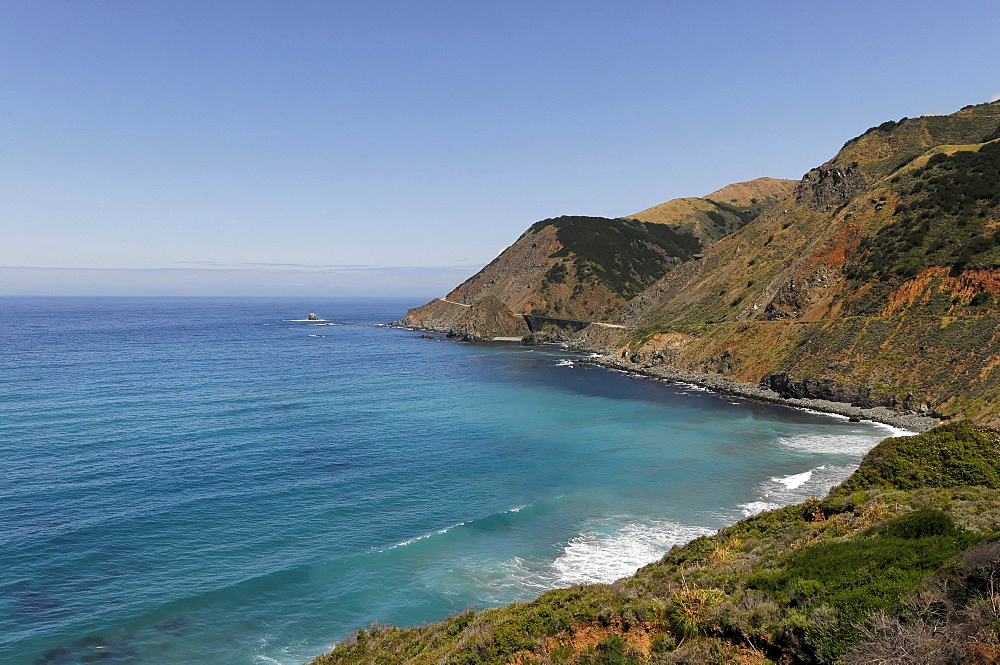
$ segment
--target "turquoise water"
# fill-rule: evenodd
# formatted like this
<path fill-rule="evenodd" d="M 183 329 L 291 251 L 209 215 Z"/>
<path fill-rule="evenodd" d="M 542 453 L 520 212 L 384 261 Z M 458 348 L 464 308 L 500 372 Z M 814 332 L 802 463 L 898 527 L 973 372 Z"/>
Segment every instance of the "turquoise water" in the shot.
<path fill-rule="evenodd" d="M 398 318 L 417 301 L 385 300 L 4 298 L 0 300 L 0 460 L 0 663 L 287 664 L 306 662 L 357 627 L 374 621 L 417 625 L 462 609 L 529 599 L 545 589 L 581 582 L 611 581 L 658 557 L 667 549 L 759 510 L 822 494 L 852 471 L 866 450 L 893 431 L 887 427 L 717 396 L 691 387 L 639 379 L 587 365 L 561 348 L 461 344 L 376 325 Z M 298 321 L 314 311 L 331 326 Z"/>

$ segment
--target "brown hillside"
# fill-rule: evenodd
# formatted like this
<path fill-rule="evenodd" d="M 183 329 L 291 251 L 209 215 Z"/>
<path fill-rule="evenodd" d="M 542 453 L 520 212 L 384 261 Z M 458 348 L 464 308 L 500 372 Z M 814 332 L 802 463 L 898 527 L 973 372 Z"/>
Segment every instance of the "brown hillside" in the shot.
<path fill-rule="evenodd" d="M 746 222 L 755 217 L 776 201 L 790 192 L 797 182 L 763 177 L 754 180 L 728 185 L 705 197 L 692 197 L 673 199 L 629 216 L 647 222 L 667 224 L 692 233 L 698 237 L 706 247 L 743 226 Z"/>
<path fill-rule="evenodd" d="M 687 262 L 631 301 L 617 318 L 644 331 L 630 343 L 642 358 L 657 350 L 656 332 L 685 335 L 685 344 L 673 343 L 669 364 L 754 381 L 773 373 L 788 372 L 794 379 L 824 378 L 869 386 L 889 404 L 910 399 L 951 415 L 965 414 L 983 422 L 1000 422 L 1000 347 L 997 338 L 1000 254 L 995 248 L 994 232 L 1000 225 L 1000 196 L 993 198 L 989 159 L 984 156 L 970 172 L 947 169 L 983 149 L 982 139 L 1000 124 L 1000 103 L 971 107 L 951 116 L 920 118 L 879 126 L 848 142 L 835 158 L 806 174 L 792 192 L 741 229 L 710 246 L 701 259 Z M 984 182 L 970 200 L 963 199 L 963 187 L 972 187 L 978 176 Z M 980 265 L 963 265 L 972 251 L 980 251 Z M 937 162 L 926 155 L 941 152 Z"/>
<path fill-rule="evenodd" d="M 768 199 L 777 200 L 782 198 L 786 195 L 798 184 L 798 180 L 780 179 L 762 177 L 752 180 L 730 184 L 701 198 L 724 203 L 729 203 L 740 206 L 748 206 L 754 203 L 753 199 L 762 200 Z"/>

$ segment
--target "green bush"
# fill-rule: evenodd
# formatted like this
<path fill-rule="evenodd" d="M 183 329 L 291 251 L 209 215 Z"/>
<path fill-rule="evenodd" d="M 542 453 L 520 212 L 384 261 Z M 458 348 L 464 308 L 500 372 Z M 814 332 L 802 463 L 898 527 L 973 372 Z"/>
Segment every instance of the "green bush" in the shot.
<path fill-rule="evenodd" d="M 940 153 L 931 157 L 926 166 L 911 173 L 913 182 L 908 188 L 901 182 L 896 185 L 905 200 L 895 207 L 895 220 L 861 243 L 858 259 L 848 269 L 853 279 L 908 279 L 925 267 L 937 265 L 952 266 L 958 272 L 969 266 L 992 267 L 1000 263 L 1000 241 L 988 221 L 1000 215 L 1000 144 L 990 144 L 978 150 L 960 151 L 950 155 Z"/>
<path fill-rule="evenodd" d="M 919 436 L 889 438 L 880 443 L 866 455 L 857 471 L 839 487 L 838 492 L 847 494 L 862 489 L 881 487 L 909 490 L 921 487 L 947 487 L 982 486 L 1000 490 L 1000 433 L 993 430 L 978 429 L 964 422 L 959 422 L 938 427 Z"/>
<path fill-rule="evenodd" d="M 880 535 L 885 538 L 897 538 L 907 540 L 913 540 L 935 536 L 955 536 L 958 532 L 952 519 L 942 511 L 923 507 L 889 523 L 881 530 Z"/>
<path fill-rule="evenodd" d="M 957 529 L 949 517 L 939 510 L 919 510 L 889 522 L 884 528 L 870 535 L 847 540 L 822 542 L 795 550 L 776 563 L 774 569 L 750 575 L 746 586 L 768 594 L 783 604 L 806 611 L 797 615 L 801 621 L 789 623 L 790 635 L 803 635 L 808 646 L 821 662 L 831 662 L 857 638 L 857 626 L 866 621 L 876 610 L 894 610 L 906 595 L 916 590 L 923 579 L 937 570 L 950 558 L 975 543 L 978 537 Z M 822 606 L 830 609 L 823 610 L 821 625 L 809 617 Z"/>

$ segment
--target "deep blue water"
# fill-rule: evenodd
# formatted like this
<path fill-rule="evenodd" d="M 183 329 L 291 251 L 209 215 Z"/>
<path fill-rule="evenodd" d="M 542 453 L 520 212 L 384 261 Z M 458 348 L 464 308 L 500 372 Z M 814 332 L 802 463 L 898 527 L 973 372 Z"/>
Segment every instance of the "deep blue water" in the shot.
<path fill-rule="evenodd" d="M 373 619 L 396 624 L 424 623 L 471 605 L 482 607 L 531 598 L 544 589 L 581 582 L 614 580 L 659 557 L 666 549 L 764 508 L 822 494 L 852 471 L 865 451 L 893 431 L 886 427 L 717 396 L 691 387 L 644 380 L 577 363 L 561 348 L 461 344 L 380 326 L 421 302 L 390 300 L 0 298 L 0 662 L 13 664 L 98 662 L 166 665 L 302 663 Z M 333 326 L 299 321 L 313 311 Z"/>

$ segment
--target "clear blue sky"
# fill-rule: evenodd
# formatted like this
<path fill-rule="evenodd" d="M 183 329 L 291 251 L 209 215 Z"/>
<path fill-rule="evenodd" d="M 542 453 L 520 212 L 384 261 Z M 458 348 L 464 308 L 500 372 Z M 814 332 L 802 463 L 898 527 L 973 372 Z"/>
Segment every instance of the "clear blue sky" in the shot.
<path fill-rule="evenodd" d="M 678 196 L 703 195 L 728 183 L 763 176 L 795 178 L 831 157 L 847 139 L 887 119 L 950 111 L 1000 95 L 1000 23 L 996 2 L 458 2 L 57 1 L 4 1 L 0 33 L 0 294 L 441 295 L 495 256 L 535 220 L 562 214 L 625 215 Z"/>

